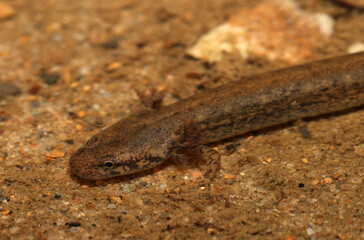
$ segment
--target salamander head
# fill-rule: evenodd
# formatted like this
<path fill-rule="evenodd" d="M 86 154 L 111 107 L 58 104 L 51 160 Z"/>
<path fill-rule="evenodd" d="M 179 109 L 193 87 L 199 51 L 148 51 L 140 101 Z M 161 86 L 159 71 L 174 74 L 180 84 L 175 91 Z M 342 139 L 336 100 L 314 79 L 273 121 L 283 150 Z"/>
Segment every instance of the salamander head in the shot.
<path fill-rule="evenodd" d="M 151 168 L 163 162 L 170 154 L 172 148 L 166 139 L 161 139 L 161 137 L 156 137 L 160 132 L 153 133 L 153 131 L 139 131 L 138 134 L 134 133 L 132 138 L 120 134 L 116 135 L 113 129 L 106 129 L 93 137 L 83 146 L 76 151 L 70 158 L 70 166 L 74 173 L 80 177 L 91 180 L 95 180 L 130 174 L 136 172 Z"/>

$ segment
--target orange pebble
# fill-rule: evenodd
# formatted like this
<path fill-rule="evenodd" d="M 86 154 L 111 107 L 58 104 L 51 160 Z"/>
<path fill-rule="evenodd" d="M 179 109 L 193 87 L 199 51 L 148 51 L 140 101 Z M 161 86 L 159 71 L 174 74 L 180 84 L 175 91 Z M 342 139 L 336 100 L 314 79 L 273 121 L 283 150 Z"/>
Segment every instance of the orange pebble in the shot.
<path fill-rule="evenodd" d="M 57 150 L 54 150 L 54 151 L 47 153 L 46 156 L 50 158 L 60 158 L 65 156 L 65 153 Z"/>

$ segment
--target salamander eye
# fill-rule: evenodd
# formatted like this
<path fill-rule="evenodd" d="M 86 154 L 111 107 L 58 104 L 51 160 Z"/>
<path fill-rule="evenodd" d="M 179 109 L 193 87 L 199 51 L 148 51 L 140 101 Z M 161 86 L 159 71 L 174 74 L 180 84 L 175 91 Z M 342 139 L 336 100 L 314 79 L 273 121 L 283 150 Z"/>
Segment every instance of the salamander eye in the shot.
<path fill-rule="evenodd" d="M 104 166 L 108 168 L 113 168 L 115 164 L 113 162 L 109 161 L 105 161 L 103 164 L 103 166 Z"/>

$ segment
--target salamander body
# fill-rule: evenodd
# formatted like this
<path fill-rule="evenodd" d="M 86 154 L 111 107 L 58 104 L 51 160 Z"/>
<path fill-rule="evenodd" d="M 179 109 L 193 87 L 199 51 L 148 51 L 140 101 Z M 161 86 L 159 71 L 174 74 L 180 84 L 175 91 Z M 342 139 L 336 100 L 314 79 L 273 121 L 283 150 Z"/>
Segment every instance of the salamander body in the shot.
<path fill-rule="evenodd" d="M 71 156 L 70 161 L 71 168 L 78 176 L 88 179 L 100 179 L 133 173 L 154 167 L 170 157 L 188 153 L 190 151 L 196 152 L 206 158 L 208 167 L 204 175 L 208 179 L 212 178 L 217 167 L 220 156 L 216 151 L 205 146 L 205 144 L 228 138 L 250 131 L 287 122 L 292 120 L 324 114 L 357 106 L 364 105 L 364 52 L 355 54 L 346 55 L 281 69 L 245 78 L 198 94 L 157 110 L 141 111 L 121 120 L 95 135 Z"/>

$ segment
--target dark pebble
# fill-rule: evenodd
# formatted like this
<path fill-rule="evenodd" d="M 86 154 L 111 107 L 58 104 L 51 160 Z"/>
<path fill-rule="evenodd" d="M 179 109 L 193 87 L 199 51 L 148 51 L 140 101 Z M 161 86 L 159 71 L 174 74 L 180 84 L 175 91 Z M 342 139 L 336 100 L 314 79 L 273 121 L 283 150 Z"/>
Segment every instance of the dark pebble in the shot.
<path fill-rule="evenodd" d="M 110 38 L 105 41 L 102 43 L 102 47 L 105 49 L 111 50 L 113 49 L 117 49 L 119 45 L 119 39 L 118 39 L 114 37 L 115 38 Z"/>
<path fill-rule="evenodd" d="M 69 139 L 65 140 L 66 143 L 70 145 L 73 145 L 74 144 L 74 140 L 72 139 Z"/>
<path fill-rule="evenodd" d="M 143 181 L 139 183 L 140 185 L 144 187 L 150 185 L 146 182 Z"/>
<path fill-rule="evenodd" d="M 86 116 L 85 118 L 84 116 L 84 121 L 85 121 L 91 125 L 92 126 L 94 126 L 98 128 L 101 128 L 105 126 L 104 118 L 100 116 L 95 117 L 93 116 Z"/>
<path fill-rule="evenodd" d="M 41 131 L 39 134 L 39 138 L 44 138 L 42 137 L 50 136 L 48 135 L 54 133 L 51 131 Z M 54 149 L 49 149 L 52 150 Z"/>
<path fill-rule="evenodd" d="M 304 139 L 311 139 L 312 137 L 311 133 L 310 132 L 307 127 L 307 125 L 303 125 L 305 126 L 300 126 L 298 129 L 301 135 Z"/>
<path fill-rule="evenodd" d="M 77 227 L 81 226 L 81 223 L 77 222 L 72 222 L 64 224 L 67 226 L 68 224 L 69 228 L 73 227 Z"/>
<path fill-rule="evenodd" d="M 12 83 L 8 82 L 1 82 L 0 80 L 0 99 L 3 99 L 8 96 L 13 96 L 17 95 L 21 93 L 21 90 L 17 86 Z"/>
<path fill-rule="evenodd" d="M 61 197 L 61 195 L 56 194 L 55 197 L 55 199 L 60 199 Z"/>
<path fill-rule="evenodd" d="M 229 155 L 235 152 L 236 150 L 236 148 L 234 144 L 228 144 L 228 146 L 227 144 L 225 148 L 226 150 L 228 155 Z"/>
<path fill-rule="evenodd" d="M 100 116 L 97 116 L 95 119 L 95 126 L 99 128 L 104 127 L 105 125 L 104 118 Z"/>
<path fill-rule="evenodd" d="M 38 93 L 41 88 L 41 85 L 37 84 L 32 85 L 28 90 L 28 93 L 34 95 Z"/>
<path fill-rule="evenodd" d="M 144 48 L 147 44 L 147 42 L 142 42 L 144 41 L 140 42 L 139 42 L 136 44 L 137 48 L 142 49 L 140 48 Z"/>
<path fill-rule="evenodd" d="M 201 78 L 201 74 L 196 72 L 188 72 L 190 73 L 186 73 L 186 77 L 192 79 L 200 79 Z"/>
<path fill-rule="evenodd" d="M 73 119 L 76 119 L 77 118 L 77 114 L 74 112 L 68 112 L 68 116 Z"/>
<path fill-rule="evenodd" d="M 46 84 L 51 85 L 53 85 L 57 83 L 60 77 L 61 76 L 57 73 L 44 73 L 40 74 L 40 76 Z"/>
<path fill-rule="evenodd" d="M 163 212 L 159 214 L 160 218 L 165 219 L 169 218 L 169 213 L 165 212 Z"/>
<path fill-rule="evenodd" d="M 161 22 L 166 22 L 173 18 L 174 17 L 176 17 L 174 16 L 176 15 L 171 12 L 165 9 L 160 9 L 157 13 L 157 19 Z"/>
<path fill-rule="evenodd" d="M 144 199 L 143 202 L 144 205 L 150 205 L 151 202 L 150 199 Z"/>
<path fill-rule="evenodd" d="M 9 120 L 9 118 L 5 116 L 1 115 L 0 116 L 0 122 L 4 122 L 8 120 Z"/>
<path fill-rule="evenodd" d="M 39 101 L 31 101 L 31 106 L 34 108 L 39 108 L 40 106 L 40 105 Z"/>
<path fill-rule="evenodd" d="M 304 188 L 305 184 L 304 186 L 304 183 L 299 183 L 298 186 L 300 188 Z"/>

